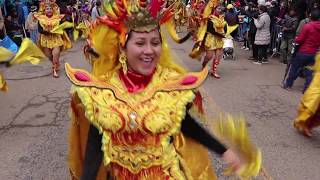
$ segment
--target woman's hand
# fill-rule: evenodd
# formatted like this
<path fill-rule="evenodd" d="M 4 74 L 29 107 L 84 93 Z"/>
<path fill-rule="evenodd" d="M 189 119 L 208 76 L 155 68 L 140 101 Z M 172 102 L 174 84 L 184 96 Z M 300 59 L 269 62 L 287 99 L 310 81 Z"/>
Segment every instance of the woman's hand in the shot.
<path fill-rule="evenodd" d="M 236 153 L 230 149 L 229 149 L 223 154 L 222 158 L 223 156 L 223 158 L 230 168 L 231 168 L 235 171 L 239 170 L 239 169 L 241 165 L 241 163 L 240 159 Z"/>

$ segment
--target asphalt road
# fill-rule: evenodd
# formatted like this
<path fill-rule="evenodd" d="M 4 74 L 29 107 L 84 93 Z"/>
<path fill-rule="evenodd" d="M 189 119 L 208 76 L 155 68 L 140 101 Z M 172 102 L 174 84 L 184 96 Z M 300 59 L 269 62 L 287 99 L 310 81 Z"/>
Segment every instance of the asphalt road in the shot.
<path fill-rule="evenodd" d="M 319 167 L 320 163 L 320 133 L 316 130 L 313 138 L 308 139 L 298 134 L 292 126 L 292 122 L 296 114 L 296 108 L 300 98 L 303 81 L 301 79 L 297 81 L 293 91 L 283 90 L 280 86 L 285 66 L 272 59 L 268 65 L 255 65 L 248 61 L 249 52 L 239 49 L 237 44 L 235 61 L 228 60 L 222 61 L 218 68 L 219 74 L 223 77 L 218 80 L 208 76 L 203 87 L 204 98 L 208 112 L 213 116 L 220 110 L 237 115 L 242 114 L 247 118 L 249 130 L 253 140 L 263 151 L 263 164 L 267 173 L 274 179 L 285 180 L 314 180 L 319 179 L 320 175 Z M 71 85 L 62 70 L 60 79 L 54 79 L 50 74 L 51 68 L 49 62 L 45 62 L 38 66 L 32 66 L 28 64 L 10 68 L 0 67 L 0 69 L 8 80 L 9 88 L 9 93 L 0 93 L 0 161 L 0 179 L 38 180 L 43 179 L 55 180 L 68 179 L 68 171 L 66 162 L 67 144 L 67 137 L 69 124 L 68 109 L 70 99 L 69 90 Z M 191 40 L 182 45 L 177 45 L 171 42 L 173 53 L 179 58 L 179 62 L 192 71 L 199 71 L 201 67 L 200 63 L 187 57 L 192 45 Z M 84 59 L 82 52 L 83 42 L 77 42 L 71 50 L 64 52 L 61 58 L 62 62 L 69 62 L 73 67 L 90 69 L 89 65 Z M 220 179 L 234 179 L 221 176 L 222 166 L 220 159 L 215 158 L 214 162 Z"/>

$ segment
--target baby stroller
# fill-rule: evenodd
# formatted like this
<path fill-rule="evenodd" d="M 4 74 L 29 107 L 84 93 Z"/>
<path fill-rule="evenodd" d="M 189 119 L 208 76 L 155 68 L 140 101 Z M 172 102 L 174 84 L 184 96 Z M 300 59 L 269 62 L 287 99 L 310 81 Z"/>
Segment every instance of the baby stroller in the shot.
<path fill-rule="evenodd" d="M 235 60 L 235 58 L 234 45 L 232 36 L 227 36 L 227 37 L 223 39 L 224 44 L 223 47 L 223 55 L 222 57 L 224 60 L 228 59 Z"/>

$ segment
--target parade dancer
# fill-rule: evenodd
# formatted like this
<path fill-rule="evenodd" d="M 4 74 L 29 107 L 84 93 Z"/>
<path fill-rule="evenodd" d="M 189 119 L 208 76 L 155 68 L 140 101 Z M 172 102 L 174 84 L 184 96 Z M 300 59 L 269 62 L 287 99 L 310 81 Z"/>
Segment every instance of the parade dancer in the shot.
<path fill-rule="evenodd" d="M 226 21 L 224 20 L 224 16 L 222 15 L 223 11 L 223 6 L 219 5 L 217 5 L 213 14 L 208 21 L 207 30 L 208 30 L 207 35 L 205 40 L 205 44 L 206 54 L 202 66 L 205 67 L 208 62 L 212 59 L 213 59 L 211 75 L 216 78 L 219 79 L 220 77 L 217 72 L 217 67 L 219 64 L 223 54 L 222 47 L 223 49 L 223 42 L 222 38 L 224 37 L 225 32 L 224 28 L 226 25 Z"/>
<path fill-rule="evenodd" d="M 196 39 L 196 37 L 197 31 L 200 25 L 201 20 L 201 16 L 205 6 L 205 2 L 204 0 L 200 0 L 192 3 L 190 9 L 189 7 L 189 11 L 188 30 L 191 32 L 194 39 L 195 41 Z"/>
<path fill-rule="evenodd" d="M 224 20 L 223 11 L 223 6 L 219 4 L 216 0 L 210 0 L 206 6 L 203 15 L 203 21 L 201 26 L 199 27 L 197 41 L 190 55 L 193 59 L 197 57 L 201 54 L 200 52 L 202 48 L 205 52 L 205 56 L 202 65 L 203 69 L 209 61 L 213 59 L 211 75 L 219 80 L 220 77 L 217 72 L 217 67 L 219 64 L 223 54 L 222 47 L 223 49 L 223 42 L 222 38 L 224 38 L 225 34 L 225 27 L 227 27 L 226 21 Z"/>
<path fill-rule="evenodd" d="M 89 44 L 92 49 L 89 53 L 95 52 L 92 74 L 84 70 L 74 69 L 66 63 L 66 73 L 73 85 L 71 91 L 73 95 L 71 103 L 71 124 L 69 144 L 69 166 L 72 179 L 92 180 L 96 179 L 133 180 L 162 180 L 166 179 L 181 180 L 191 179 L 204 180 L 216 180 L 207 152 L 200 144 L 221 155 L 231 167 L 233 171 L 239 169 L 241 164 L 238 156 L 229 148 L 225 146 L 200 126 L 194 118 L 196 114 L 191 112 L 203 112 L 200 94 L 195 90 L 205 79 L 208 72 L 207 68 L 198 73 L 186 73 L 185 69 L 174 62 L 164 35 L 162 31 L 162 25 L 172 18 L 172 9 L 162 9 L 164 1 L 126 1 L 118 0 L 112 5 L 105 2 L 106 16 L 100 18 L 90 27 Z"/>
<path fill-rule="evenodd" d="M 302 96 L 300 104 L 298 110 L 298 114 L 295 120 L 294 121 L 294 127 L 307 137 L 311 137 L 312 135 L 312 129 L 320 125 L 319 116 L 320 118 L 320 55 L 319 53 L 316 57 L 315 65 L 312 67 L 313 73 L 313 78 L 309 86 Z"/>
<path fill-rule="evenodd" d="M 69 38 L 64 34 L 59 34 L 51 32 L 53 31 L 53 30 L 58 28 L 61 22 L 64 15 L 60 15 L 59 9 L 56 3 L 48 1 L 44 1 L 40 5 L 39 13 L 34 16 L 38 19 L 39 23 L 38 29 L 40 34 L 39 39 L 39 44 L 52 63 L 52 71 L 53 77 L 58 78 L 59 76 L 58 72 L 59 70 L 60 62 L 59 57 L 60 59 L 60 53 L 62 48 L 67 48 L 71 46 Z"/>
<path fill-rule="evenodd" d="M 175 24 L 177 29 L 176 30 L 177 32 L 181 32 L 181 28 L 186 22 L 187 21 L 186 16 L 187 12 L 186 11 L 186 7 L 183 2 L 179 0 L 175 0 L 173 3 L 174 12 L 175 12 L 174 16 Z"/>

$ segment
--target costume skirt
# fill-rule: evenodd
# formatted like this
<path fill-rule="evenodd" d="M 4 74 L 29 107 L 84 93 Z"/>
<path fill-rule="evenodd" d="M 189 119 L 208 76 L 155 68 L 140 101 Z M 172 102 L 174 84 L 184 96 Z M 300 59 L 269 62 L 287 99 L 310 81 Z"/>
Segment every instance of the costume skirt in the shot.
<path fill-rule="evenodd" d="M 223 42 L 222 38 L 215 36 L 210 33 L 207 33 L 205 41 L 205 50 L 212 50 L 221 49 L 223 46 Z"/>
<path fill-rule="evenodd" d="M 64 42 L 61 36 L 62 35 L 56 34 L 50 34 L 48 35 L 40 34 L 40 40 L 39 38 L 40 45 L 41 47 L 46 48 L 50 48 L 50 49 L 52 48 L 59 47 L 64 45 Z"/>

